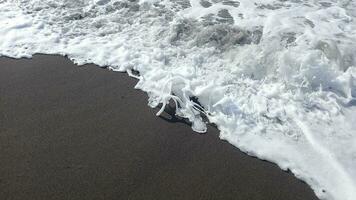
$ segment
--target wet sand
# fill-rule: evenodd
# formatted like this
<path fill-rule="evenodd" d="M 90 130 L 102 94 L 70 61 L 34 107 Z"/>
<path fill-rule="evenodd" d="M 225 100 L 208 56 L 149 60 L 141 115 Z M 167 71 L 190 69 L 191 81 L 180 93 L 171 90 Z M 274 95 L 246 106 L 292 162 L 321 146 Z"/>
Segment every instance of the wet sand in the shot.
<path fill-rule="evenodd" d="M 133 89 L 136 81 L 125 74 L 113 72 L 93 65 L 77 66 L 62 56 L 35 55 L 33 59 L 20 59 L 0 58 L 0 199 L 39 200 L 105 199 L 170 200 L 174 199 L 193 200 L 223 199 L 250 200 L 312 200 L 317 199 L 310 188 L 291 174 L 280 170 L 276 165 L 247 156 L 236 148 L 218 138 L 218 130 L 211 126 L 206 134 L 196 134 L 181 120 L 164 120 L 154 115 L 158 111 L 147 107 L 147 94 Z"/>

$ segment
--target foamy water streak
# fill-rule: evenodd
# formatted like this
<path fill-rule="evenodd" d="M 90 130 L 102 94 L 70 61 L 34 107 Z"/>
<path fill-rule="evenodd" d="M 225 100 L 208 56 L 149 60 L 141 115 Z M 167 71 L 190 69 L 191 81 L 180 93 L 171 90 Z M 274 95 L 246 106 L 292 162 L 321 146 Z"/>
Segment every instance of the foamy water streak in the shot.
<path fill-rule="evenodd" d="M 200 114 L 205 113 L 210 122 L 216 123 L 221 132 L 220 137 L 247 153 L 276 163 L 284 170 L 290 169 L 295 175 L 309 184 L 320 199 L 335 200 L 356 200 L 356 8 L 356 2 L 352 0 L 303 0 L 151 0 L 0 0 L 0 55 L 18 58 L 31 56 L 36 53 L 68 55 L 76 64 L 93 63 L 119 71 L 126 71 L 140 81 L 135 87 L 148 93 L 150 106 L 155 107 L 173 101 L 178 105 L 177 114 L 190 120 L 195 131 L 204 132 L 207 127 Z M 139 75 L 133 75 L 130 70 L 139 71 Z M 200 105 L 193 101 L 193 97 L 197 98 Z"/>

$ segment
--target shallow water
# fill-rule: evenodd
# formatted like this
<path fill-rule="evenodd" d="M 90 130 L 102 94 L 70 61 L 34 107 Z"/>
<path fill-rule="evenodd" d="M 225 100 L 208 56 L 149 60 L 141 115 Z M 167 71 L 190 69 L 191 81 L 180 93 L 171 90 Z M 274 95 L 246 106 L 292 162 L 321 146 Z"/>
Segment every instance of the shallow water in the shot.
<path fill-rule="evenodd" d="M 204 132 L 207 126 L 201 115 L 206 115 L 209 121 L 216 124 L 221 132 L 220 137 L 247 153 L 276 163 L 284 170 L 290 169 L 296 176 L 309 184 L 320 199 L 335 200 L 356 200 L 356 10 L 356 2 L 352 0 L 337 1 L 289 0 L 156 0 L 83 0 L 79 1 L 61 0 L 0 0 L 0 55 L 14 57 L 30 57 L 36 53 L 57 54 L 66 55 L 78 64 L 93 63 L 103 66 L 107 66 L 116 71 L 126 71 L 140 81 L 135 87 L 148 93 L 150 106 L 166 105 L 170 101 L 178 104 L 177 115 L 190 119 L 194 131 Z"/>

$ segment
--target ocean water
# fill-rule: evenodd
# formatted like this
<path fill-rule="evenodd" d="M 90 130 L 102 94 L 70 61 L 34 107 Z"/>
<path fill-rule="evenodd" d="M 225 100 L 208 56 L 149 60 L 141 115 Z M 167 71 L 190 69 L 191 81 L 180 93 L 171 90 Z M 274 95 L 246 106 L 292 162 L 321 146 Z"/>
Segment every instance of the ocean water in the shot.
<path fill-rule="evenodd" d="M 190 120 L 194 131 L 206 132 L 206 122 L 215 123 L 220 131 L 220 137 L 250 155 L 276 163 L 282 170 L 289 170 L 298 178 L 310 185 L 320 199 L 331 200 L 356 200 L 356 0 L 126 0 L 0 0 L 0 56 L 7 56 L 16 58 L 29 57 L 36 53 L 67 55 L 76 64 L 94 63 L 101 66 L 108 66 L 111 70 L 125 72 L 139 80 L 135 88 L 145 91 L 149 96 L 148 105 L 152 107 L 162 106 L 158 116 L 169 102 L 176 103 L 176 114 Z"/>

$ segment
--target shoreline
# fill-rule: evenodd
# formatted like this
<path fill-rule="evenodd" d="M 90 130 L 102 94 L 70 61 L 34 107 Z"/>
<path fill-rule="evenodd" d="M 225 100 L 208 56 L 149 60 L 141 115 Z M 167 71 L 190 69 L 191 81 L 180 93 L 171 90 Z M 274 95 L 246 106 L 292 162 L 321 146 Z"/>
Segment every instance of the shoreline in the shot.
<path fill-rule="evenodd" d="M 0 196 L 9 199 L 198 199 L 301 200 L 317 199 L 310 187 L 290 174 L 279 169 L 276 165 L 247 155 L 225 141 L 218 139 L 218 130 L 210 126 L 205 134 L 194 133 L 182 120 L 167 120 L 154 116 L 158 109 L 152 109 L 147 106 L 147 94 L 133 88 L 137 81 L 123 73 L 114 72 L 89 64 L 79 67 L 63 56 L 38 54 L 29 59 L 14 59 L 0 56 L 0 110 L 3 114 L 0 118 L 4 123 L 0 129 L 0 145 L 2 165 L 0 173 Z"/>

